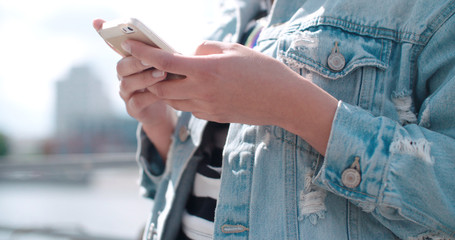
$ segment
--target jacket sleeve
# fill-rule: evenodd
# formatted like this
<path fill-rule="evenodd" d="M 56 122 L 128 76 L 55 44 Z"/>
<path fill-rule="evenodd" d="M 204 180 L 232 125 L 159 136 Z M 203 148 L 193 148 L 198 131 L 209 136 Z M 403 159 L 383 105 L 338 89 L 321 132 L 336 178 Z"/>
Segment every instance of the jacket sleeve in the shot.
<path fill-rule="evenodd" d="M 148 198 L 154 198 L 158 184 L 164 171 L 165 167 L 164 161 L 163 161 L 155 147 L 148 138 L 144 131 L 142 129 L 142 124 L 138 124 L 137 135 L 138 148 L 137 153 L 137 161 L 139 165 L 140 173 L 140 178 L 139 183 L 141 188 L 140 191 L 141 195 Z"/>
<path fill-rule="evenodd" d="M 406 232 L 400 238 L 428 239 L 424 237 L 455 238 L 455 68 L 455 17 L 453 16 L 437 30 L 417 58 L 416 85 L 414 91 L 418 119 L 416 123 L 404 125 L 385 117 L 376 117 L 360 108 L 340 101 L 333 123 L 325 158 L 318 166 L 313 182 L 323 188 L 347 199 L 373 215 L 383 224 L 394 232 Z M 361 181 L 356 184 L 346 184 L 347 180 L 343 180 L 343 174 L 347 169 L 356 170 Z M 351 177 L 350 183 L 354 183 Z"/>
<path fill-rule="evenodd" d="M 261 9 L 261 0 L 224 0 L 220 2 L 220 12 L 219 17 L 214 23 L 214 27 L 207 39 L 216 41 L 233 42 L 239 42 L 242 36 L 242 34 L 250 20 L 252 20 Z"/>

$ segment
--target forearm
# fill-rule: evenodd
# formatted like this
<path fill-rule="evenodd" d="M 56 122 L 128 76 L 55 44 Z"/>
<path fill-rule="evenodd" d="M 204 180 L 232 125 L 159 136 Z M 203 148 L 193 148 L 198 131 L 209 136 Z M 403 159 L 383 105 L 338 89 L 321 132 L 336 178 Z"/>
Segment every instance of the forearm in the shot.
<path fill-rule="evenodd" d="M 325 156 L 325 153 L 331 130 L 333 120 L 338 104 L 338 100 L 311 82 L 296 76 L 297 81 L 295 81 L 292 87 L 288 88 L 288 91 L 276 100 L 281 103 L 276 106 L 277 120 L 277 125 L 301 137 L 320 153 Z"/>
<path fill-rule="evenodd" d="M 165 161 L 172 141 L 171 137 L 174 131 L 177 119 L 175 111 L 169 108 L 165 117 L 166 121 L 162 121 L 158 124 L 151 124 L 143 123 L 142 126 L 144 131 L 149 139 L 154 145 L 163 161 Z"/>

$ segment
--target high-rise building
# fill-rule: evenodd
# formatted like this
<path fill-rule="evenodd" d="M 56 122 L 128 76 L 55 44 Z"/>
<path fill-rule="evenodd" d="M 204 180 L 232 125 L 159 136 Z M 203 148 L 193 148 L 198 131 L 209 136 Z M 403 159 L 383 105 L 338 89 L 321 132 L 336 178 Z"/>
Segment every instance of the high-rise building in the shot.
<path fill-rule="evenodd" d="M 95 75 L 90 67 L 86 66 L 79 66 L 71 69 L 67 77 L 57 82 L 56 91 L 56 131 L 57 135 L 67 134 L 78 130 L 77 128 L 82 124 L 109 118 L 114 117 L 111 109 L 109 100 L 104 92 L 101 80 Z"/>
<path fill-rule="evenodd" d="M 136 143 L 135 140 L 135 129 L 138 123 L 130 117 L 118 117 L 112 110 L 109 99 L 104 92 L 102 81 L 95 75 L 90 67 L 86 66 L 80 66 L 72 68 L 66 77 L 57 82 L 56 91 L 56 109 L 55 138 L 48 150 L 52 153 L 84 153 L 117 152 L 134 151 Z"/>

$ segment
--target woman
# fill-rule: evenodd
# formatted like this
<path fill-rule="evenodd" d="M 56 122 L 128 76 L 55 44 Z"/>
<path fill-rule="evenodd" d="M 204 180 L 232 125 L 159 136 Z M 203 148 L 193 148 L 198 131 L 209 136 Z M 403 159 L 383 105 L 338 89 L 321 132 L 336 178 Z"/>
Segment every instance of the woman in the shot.
<path fill-rule="evenodd" d="M 134 41 L 126 41 L 122 46 L 134 56 L 125 58 L 118 63 L 118 74 L 122 80 L 121 93 L 130 114 L 142 123 L 142 142 L 139 160 L 144 170 L 142 181 L 147 196 L 154 197 L 155 206 L 144 238 L 172 239 L 178 237 L 188 196 L 192 190 L 197 161 L 192 156 L 200 143 L 206 121 L 231 123 L 223 153 L 220 191 L 216 204 L 213 239 L 449 239 L 455 237 L 455 182 L 451 179 L 455 171 L 455 94 L 455 27 L 455 1 L 438 0 L 429 5 L 425 1 L 391 0 L 386 1 L 338 0 L 318 1 L 276 0 L 271 8 L 265 27 L 261 32 L 254 50 L 237 44 L 207 41 L 199 46 L 194 56 L 173 55 Z M 230 17 L 214 35 L 214 39 L 234 42 L 239 41 L 246 24 L 260 11 L 261 1 L 237 1 L 235 5 L 224 2 L 225 14 Z M 167 72 L 185 75 L 185 79 L 164 81 Z M 183 111 L 176 124 L 173 109 Z M 147 92 L 136 91 L 147 87 Z"/>

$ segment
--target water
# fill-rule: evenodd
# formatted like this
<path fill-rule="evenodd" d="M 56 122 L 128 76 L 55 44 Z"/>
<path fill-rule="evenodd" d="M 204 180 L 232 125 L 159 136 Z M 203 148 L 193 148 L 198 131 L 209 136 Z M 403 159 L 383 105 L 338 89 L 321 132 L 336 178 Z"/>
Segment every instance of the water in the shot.
<path fill-rule="evenodd" d="M 11 231 L 1 231 L 2 227 L 21 229 L 32 228 L 54 228 L 76 232 L 83 232 L 88 234 L 107 238 L 111 237 L 117 239 L 138 239 L 143 226 L 152 206 L 151 200 L 145 199 L 138 194 L 138 169 L 133 167 L 118 169 L 95 170 L 87 184 L 62 182 L 12 182 L 0 181 L 0 239 L 37 239 L 39 238 L 25 238 L 27 234 L 16 234 L 12 236 Z M 47 237 L 39 239 L 57 239 Z M 56 238 L 60 240 L 69 238 Z"/>

